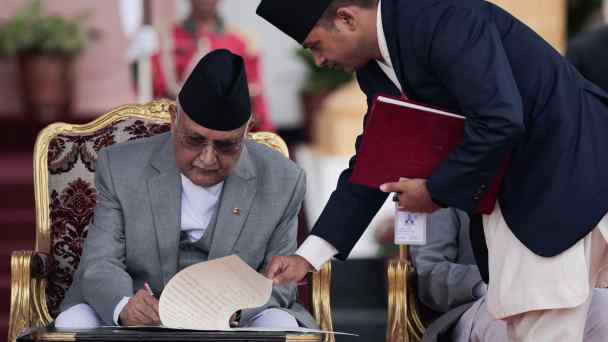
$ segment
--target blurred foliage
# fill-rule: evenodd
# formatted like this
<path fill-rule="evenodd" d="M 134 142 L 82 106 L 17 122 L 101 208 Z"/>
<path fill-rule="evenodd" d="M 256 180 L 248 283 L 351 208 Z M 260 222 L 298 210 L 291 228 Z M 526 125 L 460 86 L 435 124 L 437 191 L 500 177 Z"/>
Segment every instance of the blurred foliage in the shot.
<path fill-rule="evenodd" d="M 74 55 L 81 51 L 85 46 L 87 39 L 83 24 L 88 15 L 83 14 L 71 19 L 55 15 L 42 15 L 42 5 L 40 0 L 33 0 L 22 8 L 13 16 L 0 24 L 0 56 L 12 56 L 30 54 L 43 54 Z"/>
<path fill-rule="evenodd" d="M 302 90 L 308 92 L 315 94 L 322 93 L 333 90 L 350 81 L 354 78 L 354 73 L 348 73 L 340 70 L 318 67 L 315 63 L 312 54 L 307 49 L 298 49 L 296 52 L 298 57 L 307 66 L 307 77 Z"/>
<path fill-rule="evenodd" d="M 567 0 L 568 12 L 568 37 L 572 37 L 579 33 L 584 27 L 593 12 L 601 9 L 602 5 L 602 0 Z"/>

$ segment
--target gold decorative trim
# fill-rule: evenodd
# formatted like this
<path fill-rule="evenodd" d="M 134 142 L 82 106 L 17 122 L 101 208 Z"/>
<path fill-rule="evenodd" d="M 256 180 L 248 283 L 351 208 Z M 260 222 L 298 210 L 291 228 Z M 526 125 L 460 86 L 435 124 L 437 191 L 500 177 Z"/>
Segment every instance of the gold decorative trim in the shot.
<path fill-rule="evenodd" d="M 29 303 L 30 293 L 31 263 L 33 252 L 29 251 L 17 251 L 12 253 L 11 262 L 11 298 L 9 322 L 8 341 L 13 342 L 22 330 L 30 326 L 31 319 L 31 315 Z"/>
<path fill-rule="evenodd" d="M 63 342 L 73 341 L 77 341 L 77 334 L 72 332 L 42 332 L 38 333 L 33 333 L 33 340 L 36 341 L 52 342 L 56 341 Z"/>
<path fill-rule="evenodd" d="M 270 148 L 278 151 L 286 157 L 289 158 L 289 152 L 286 144 L 282 138 L 276 134 L 271 132 L 257 132 L 248 134 L 249 139 L 253 140 Z"/>
<path fill-rule="evenodd" d="M 321 338 L 319 334 L 291 334 L 293 335 L 288 334 L 287 336 L 286 334 L 286 342 L 320 342 Z"/>
<path fill-rule="evenodd" d="M 34 332 L 32 337 L 34 341 L 43 341 L 47 342 L 58 341 L 77 341 L 77 334 L 72 332 L 42 332 L 38 333 Z M 286 342 L 320 342 L 321 340 L 320 334 L 288 334 L 284 337 Z"/>
<path fill-rule="evenodd" d="M 407 319 L 406 315 L 407 299 L 405 292 L 405 283 L 406 263 L 402 260 L 390 260 L 388 267 L 388 321 L 386 338 L 387 342 L 410 342 L 409 336 L 407 332 Z"/>
<path fill-rule="evenodd" d="M 426 329 L 421 318 L 419 313 L 418 302 L 416 296 L 414 280 L 415 269 L 411 262 L 411 257 L 407 246 L 400 246 L 400 259 L 406 261 L 407 268 L 405 270 L 405 280 L 407 300 L 407 324 L 410 335 L 416 342 L 422 341 L 424 333 Z"/>
<path fill-rule="evenodd" d="M 20 333 L 26 328 L 47 325 L 52 319 L 46 307 L 41 305 L 39 299 L 44 297 L 46 281 L 38 279 L 32 277 L 32 264 L 35 252 L 31 251 L 14 251 L 11 257 L 11 301 L 9 323 L 8 341 L 13 342 Z"/>
<path fill-rule="evenodd" d="M 412 279 L 413 268 L 409 260 L 408 246 L 403 245 L 399 245 L 399 258 L 390 260 L 387 270 L 388 282 L 388 320 L 386 338 L 386 342 L 418 342 L 422 340 L 423 334 L 425 329 L 419 315 L 416 303 L 415 293 L 411 283 Z"/>
<path fill-rule="evenodd" d="M 333 331 L 333 325 L 331 311 L 330 295 L 331 289 L 331 261 L 327 261 L 318 272 L 314 272 L 312 276 L 312 297 L 313 313 L 318 325 L 322 331 Z M 324 342 L 335 342 L 335 336 L 332 334 L 325 334 Z"/>

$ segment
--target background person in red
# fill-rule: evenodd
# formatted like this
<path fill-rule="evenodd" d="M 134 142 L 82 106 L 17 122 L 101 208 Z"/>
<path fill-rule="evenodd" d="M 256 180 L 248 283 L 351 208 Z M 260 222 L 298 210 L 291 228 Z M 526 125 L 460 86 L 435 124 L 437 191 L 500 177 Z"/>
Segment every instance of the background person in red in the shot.
<path fill-rule="evenodd" d="M 219 0 L 191 0 L 191 13 L 184 21 L 174 24 L 167 28 L 161 29 L 160 36 L 160 51 L 152 57 L 154 97 L 162 97 L 175 98 L 184 76 L 188 75 L 199 60 L 210 51 L 221 49 L 225 49 L 244 57 L 253 113 L 255 120 L 254 131 L 273 131 L 274 127 L 270 120 L 266 103 L 262 91 L 258 52 L 253 39 L 231 27 L 227 27 L 218 13 Z"/>

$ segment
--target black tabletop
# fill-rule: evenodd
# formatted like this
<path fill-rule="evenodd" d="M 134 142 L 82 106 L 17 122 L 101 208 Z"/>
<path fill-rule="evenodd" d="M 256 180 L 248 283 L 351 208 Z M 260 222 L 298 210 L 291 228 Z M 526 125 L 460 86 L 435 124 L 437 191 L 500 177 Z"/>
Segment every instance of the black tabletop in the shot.
<path fill-rule="evenodd" d="M 76 341 L 90 342 L 111 341 L 125 342 L 130 341 L 145 341 L 164 342 L 183 341 L 193 342 L 198 341 L 202 342 L 215 341 L 248 342 L 273 341 L 294 342 L 320 342 L 323 334 L 311 333 L 283 332 L 226 331 L 205 331 L 183 330 L 171 330 L 159 328 L 136 328 L 104 327 L 88 330 L 62 330 L 51 328 L 40 328 L 27 331 L 18 338 L 16 342 L 48 342 L 55 341 L 59 342 Z"/>

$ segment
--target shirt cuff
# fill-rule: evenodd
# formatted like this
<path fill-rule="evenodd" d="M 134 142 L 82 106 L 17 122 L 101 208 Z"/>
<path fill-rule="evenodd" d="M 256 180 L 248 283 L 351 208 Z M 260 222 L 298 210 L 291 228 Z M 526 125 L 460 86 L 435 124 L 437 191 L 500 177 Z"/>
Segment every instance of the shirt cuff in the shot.
<path fill-rule="evenodd" d="M 132 297 L 123 297 L 118 303 L 115 308 L 113 314 L 113 323 L 118 326 L 119 324 L 118 322 L 120 314 L 130 299 Z"/>
<path fill-rule="evenodd" d="M 329 260 L 335 255 L 338 254 L 338 250 L 335 247 L 325 240 L 315 235 L 309 235 L 295 253 L 295 254 L 300 256 L 307 260 L 313 267 L 316 271 L 320 270 L 323 264 Z"/>

